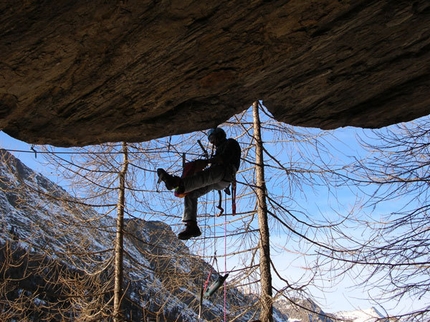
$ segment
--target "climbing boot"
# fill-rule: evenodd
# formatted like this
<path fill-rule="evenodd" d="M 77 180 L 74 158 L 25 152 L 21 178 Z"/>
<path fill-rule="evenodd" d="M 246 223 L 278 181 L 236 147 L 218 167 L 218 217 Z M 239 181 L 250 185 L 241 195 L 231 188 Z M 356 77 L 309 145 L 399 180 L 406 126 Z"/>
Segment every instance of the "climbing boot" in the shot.
<path fill-rule="evenodd" d="M 198 226 L 196 221 L 186 221 L 185 223 L 186 227 L 184 231 L 183 231 L 178 234 L 178 238 L 181 240 L 187 240 L 193 237 L 197 237 L 201 235 L 201 232 Z"/>
<path fill-rule="evenodd" d="M 181 180 L 179 177 L 168 174 L 164 169 L 160 168 L 158 169 L 157 170 L 157 174 L 159 178 L 158 177 L 158 182 L 159 184 L 162 180 L 164 182 L 167 189 L 170 190 L 178 188 L 181 184 Z"/>

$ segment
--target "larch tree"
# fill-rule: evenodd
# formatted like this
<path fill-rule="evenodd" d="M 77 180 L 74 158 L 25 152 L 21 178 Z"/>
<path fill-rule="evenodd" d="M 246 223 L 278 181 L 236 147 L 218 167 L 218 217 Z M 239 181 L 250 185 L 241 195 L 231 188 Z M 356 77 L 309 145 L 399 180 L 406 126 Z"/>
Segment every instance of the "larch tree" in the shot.
<path fill-rule="evenodd" d="M 340 277 L 350 274 L 368 291 L 375 303 L 390 309 L 402 307 L 404 302 L 409 303 L 413 302 L 415 307 L 396 313 L 397 317 L 414 321 L 428 320 L 430 312 L 428 292 L 430 283 L 429 275 L 430 263 L 429 259 L 430 245 L 429 213 L 430 209 L 429 196 L 430 164 L 430 125 L 429 116 L 411 122 L 394 125 L 386 128 L 365 132 L 359 140 L 367 153 L 365 158 L 356 158 L 343 177 L 344 183 L 354 188 L 354 193 L 361 198 L 360 206 L 355 211 L 355 234 L 348 234 L 348 230 L 337 229 L 331 231 L 334 251 L 321 251 L 327 260 L 320 259 L 326 271 L 331 271 Z"/>

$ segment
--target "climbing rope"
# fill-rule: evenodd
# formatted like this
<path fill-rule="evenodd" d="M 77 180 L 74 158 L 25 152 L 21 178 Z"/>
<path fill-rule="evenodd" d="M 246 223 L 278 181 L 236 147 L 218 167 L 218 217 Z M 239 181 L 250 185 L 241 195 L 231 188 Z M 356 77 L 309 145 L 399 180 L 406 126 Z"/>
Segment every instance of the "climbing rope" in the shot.
<path fill-rule="evenodd" d="M 224 273 L 226 277 L 228 276 L 227 271 L 227 216 L 225 216 L 224 223 Z M 224 280 L 224 322 L 227 322 L 227 293 L 226 280 Z M 225 201 L 225 206 L 227 206 L 227 201 Z"/>
<path fill-rule="evenodd" d="M 214 294 L 220 287 L 224 285 L 223 307 L 224 315 L 224 322 L 228 321 L 227 320 L 227 297 L 226 280 L 229 275 L 227 272 L 227 216 L 225 216 L 224 223 L 224 275 L 219 273 L 217 278 L 210 286 L 209 284 L 212 277 L 212 269 L 210 269 L 207 277 L 201 289 L 200 297 L 199 314 L 199 318 L 201 318 L 203 302 L 203 298 L 208 298 Z M 220 272 L 219 264 L 217 259 L 217 255 L 216 218 L 218 216 L 213 216 L 213 248 L 214 246 L 212 262 L 210 265 L 218 272 Z M 204 241 L 204 252 L 206 248 L 206 233 L 203 237 Z M 224 207 L 227 208 L 227 200 L 224 200 Z M 206 215 L 207 213 L 207 207 L 208 203 L 206 201 Z M 219 209 L 221 201 L 216 207 Z M 207 220 L 205 220 L 205 225 L 207 225 Z"/>

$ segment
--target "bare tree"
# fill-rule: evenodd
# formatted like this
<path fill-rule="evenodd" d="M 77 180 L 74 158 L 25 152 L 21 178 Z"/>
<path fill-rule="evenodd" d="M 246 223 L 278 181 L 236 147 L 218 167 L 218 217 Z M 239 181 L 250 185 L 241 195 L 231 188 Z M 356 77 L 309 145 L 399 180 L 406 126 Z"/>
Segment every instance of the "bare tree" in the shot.
<path fill-rule="evenodd" d="M 202 265 L 196 261 L 192 270 L 186 273 L 180 263 L 185 260 L 190 267 L 193 261 L 189 259 L 190 254 L 184 251 L 179 253 L 177 243 L 166 244 L 167 238 L 162 238 L 159 232 L 153 237 L 143 236 L 137 228 L 142 225 L 133 219 L 141 218 L 148 219 L 152 218 L 177 225 L 180 219 L 180 213 L 172 214 L 171 211 L 176 207 L 172 192 L 156 191 L 154 170 L 159 166 L 163 157 L 168 160 L 174 158 L 177 163 L 183 155 L 177 149 L 181 147 L 181 142 L 177 141 L 172 144 L 177 138 L 165 140 L 160 146 L 149 142 L 147 146 L 132 144 L 127 144 L 126 154 L 114 145 L 109 145 L 105 147 L 91 147 L 92 151 L 87 148 L 76 151 L 67 159 L 60 153 L 50 155 L 56 160 L 52 160 L 61 168 L 67 176 L 78 181 L 73 183 L 73 188 L 78 195 L 82 196 L 81 201 L 100 209 L 100 218 L 108 217 L 117 206 L 117 241 L 119 232 L 122 231 L 129 242 L 120 250 L 114 253 L 118 254 L 124 251 L 124 258 L 132 262 L 136 269 L 144 270 L 157 275 L 157 281 L 161 281 L 167 291 L 186 302 L 190 301 L 189 294 L 179 291 L 185 286 L 190 287 L 189 280 L 200 279 L 202 283 L 205 278 L 204 273 L 211 270 L 206 266 L 202 272 Z M 158 294 L 151 295 L 149 302 L 147 295 L 142 293 L 142 302 L 148 302 L 147 310 L 163 316 L 163 310 L 170 298 L 164 298 Z M 116 269 L 113 276 L 115 287 L 113 301 L 113 316 L 119 316 L 120 304 L 115 302 L 115 297 L 121 298 L 120 294 L 124 295 L 120 288 L 120 265 L 115 265 Z M 149 264 L 140 263 L 133 254 L 135 249 L 144 254 L 151 260 Z M 105 285 L 105 314 L 110 314 L 107 310 L 111 301 L 109 294 L 109 283 Z M 128 222 L 123 228 L 119 228 L 119 218 L 124 215 Z M 116 205 L 111 202 L 115 195 L 115 190 L 119 201 Z M 124 171 L 125 165 L 134 171 L 128 171 L 126 177 Z M 121 153 L 128 156 L 126 160 L 120 161 Z M 106 261 L 113 262 L 113 257 L 107 255 Z M 130 198 L 123 199 L 125 190 Z M 216 297 L 214 302 L 218 303 L 223 300 Z M 114 250 L 106 249 L 106 255 Z M 120 177 L 120 184 L 114 179 Z M 160 286 L 155 284 L 152 288 L 156 289 Z M 193 156 L 193 152 L 188 152 L 188 156 Z M 110 265 L 105 266 L 108 273 Z M 152 294 L 148 287 L 147 294 Z M 125 285 L 126 290 L 131 285 Z M 127 179 L 123 181 L 122 176 Z M 77 159 L 72 158 L 76 155 Z"/>
<path fill-rule="evenodd" d="M 318 281 L 315 277 L 319 270 L 313 271 L 311 262 L 313 255 L 308 253 L 308 249 L 331 249 L 330 244 L 315 236 L 324 235 L 339 223 L 331 221 L 318 221 L 307 213 L 306 207 L 294 198 L 301 193 L 304 200 L 314 198 L 310 195 L 306 195 L 305 191 L 312 191 L 317 186 L 325 188 L 329 194 L 336 182 L 332 179 L 338 177 L 337 170 L 341 168 L 341 164 L 336 164 L 332 152 L 336 152 L 327 139 L 331 134 L 319 131 L 299 130 L 275 121 L 260 105 L 259 108 L 265 115 L 260 127 L 261 135 L 255 135 L 253 119 L 247 111 L 227 123 L 229 132 L 235 133 L 243 148 L 243 162 L 238 175 L 239 191 L 237 216 L 228 220 L 228 252 L 225 256 L 240 263 L 240 269 L 235 270 L 234 279 L 231 283 L 250 293 L 259 295 L 262 306 L 261 315 L 265 321 L 271 309 L 264 309 L 264 298 L 270 297 L 270 302 L 279 297 L 284 297 L 291 303 L 316 315 L 320 314 L 303 305 L 301 300 L 311 295 L 308 287 L 318 285 Z M 291 280 L 281 273 L 291 264 L 285 261 L 276 265 L 272 254 L 269 261 L 263 252 L 258 255 L 258 247 L 264 243 L 271 254 L 288 253 L 292 254 L 296 253 L 296 258 L 304 259 L 309 258 L 308 263 L 303 276 L 296 280 Z M 258 222 L 258 210 L 262 206 L 269 220 Z M 262 192 L 267 202 L 259 202 L 258 191 Z M 271 270 L 277 279 L 276 287 L 271 282 Z M 263 167 L 265 175 L 259 174 L 254 170 Z M 249 208 L 256 204 L 260 204 L 255 208 Z M 275 294 L 272 300 L 272 290 Z M 261 230 L 266 233 L 260 235 Z M 278 236 L 282 236 L 281 243 Z"/>
<path fill-rule="evenodd" d="M 123 296 L 123 278 L 124 236 L 124 213 L 125 209 L 126 177 L 128 166 L 128 150 L 126 142 L 122 143 L 122 151 L 124 158 L 122 167 L 119 173 L 119 187 L 118 194 L 116 235 L 115 244 L 115 268 L 114 306 L 113 311 L 114 317 L 114 321 L 120 322 L 122 319 L 121 308 L 121 304 Z"/>
<path fill-rule="evenodd" d="M 323 220 L 315 219 L 307 206 L 316 196 L 310 192 L 319 187 L 336 197 L 336 188 L 345 174 L 344 165 L 336 160 L 333 147 L 326 138 L 331 134 L 309 129 L 299 129 L 274 121 L 262 106 L 261 137 L 255 135 L 252 113 L 248 111 L 236 116 L 223 125 L 241 144 L 243 151 L 243 162 L 238 174 L 237 211 L 235 216 L 227 203 L 233 202 L 231 196 L 224 196 L 224 212 L 222 217 L 214 217 L 218 212 L 218 194 L 209 194 L 200 200 L 199 219 L 204 228 L 202 237 L 187 243 L 191 251 L 214 265 L 219 274 L 221 270 L 216 259 L 223 259 L 231 265 L 223 270 L 231 273 L 232 278 L 227 281 L 227 289 L 237 286 L 249 293 L 249 308 L 234 307 L 233 300 L 228 308 L 230 319 L 252 310 L 260 299 L 263 304 L 262 316 L 270 316 L 272 300 L 283 297 L 291 303 L 302 305 L 297 299 L 311 296 L 308 286 L 318 286 L 319 281 L 333 278 L 331 274 L 321 275 L 321 268 L 333 264 L 343 251 L 347 252 L 356 248 L 344 249 L 332 243 L 346 216 L 341 216 L 337 221 L 327 218 Z M 125 147 L 114 144 L 80 149 L 69 155 L 55 154 L 51 162 L 56 162 L 64 175 L 75 180 L 68 190 L 76 192 L 80 202 L 97 208 L 99 221 L 114 217 L 115 211 L 126 219 L 126 225 L 122 228 L 114 225 L 102 228 L 108 231 L 113 241 L 114 232 L 122 231 L 130 242 L 123 247 L 124 257 L 139 269 L 150 271 L 179 298 L 195 307 L 198 303 L 191 296 L 180 291 L 184 285 L 189 286 L 189 279 L 204 281 L 209 267 L 196 264 L 190 272 L 181 272 L 180 261 L 190 261 L 190 255 L 176 244 L 164 245 L 160 236 L 142 236 L 134 219 L 142 218 L 146 220 L 155 219 L 169 224 L 175 230 L 181 221 L 182 202 L 156 185 L 155 168 L 165 166 L 180 175 L 183 154 L 188 158 L 201 157 L 198 142 L 203 133 L 195 133 L 182 137 L 171 137 L 141 144 L 127 144 L 127 160 L 123 159 Z M 99 288 L 98 298 L 95 292 L 74 302 L 76 307 L 86 307 L 87 317 L 106 316 L 118 316 L 119 306 L 117 301 L 113 314 L 111 309 L 113 285 L 117 291 L 130 286 L 116 284 L 113 278 L 121 279 L 112 269 L 114 249 L 108 248 L 99 251 L 104 253 L 91 282 Z M 289 277 L 284 269 L 298 259 L 305 259 L 303 275 L 298 277 Z M 151 296 L 158 304 L 146 309 L 161 314 L 169 299 Z M 149 263 L 137 263 L 132 252 L 135 248 L 152 256 Z M 295 258 L 287 263 L 276 264 L 276 255 L 280 253 L 295 254 Z M 259 222 L 259 208 L 268 215 L 267 222 Z M 255 174 L 256 164 L 262 169 L 264 164 L 264 176 Z M 167 256 L 167 249 L 175 249 L 177 257 Z M 121 200 L 121 191 L 127 191 L 127 198 L 119 203 L 114 201 Z M 83 218 L 82 225 L 90 225 L 91 220 Z M 326 254 L 326 258 L 314 256 L 316 252 Z M 146 296 L 142 294 L 142 303 L 150 303 Z M 272 285 L 270 274 L 277 279 L 276 285 Z M 221 304 L 223 299 L 219 297 L 212 301 Z M 126 172 L 125 181 L 117 182 Z M 264 201 L 255 191 L 263 192 Z M 267 279 L 263 281 L 264 271 L 268 272 Z M 193 294 L 200 293 L 193 285 Z M 70 277 L 70 288 L 74 282 Z M 258 252 L 260 245 L 263 252 Z"/>
<path fill-rule="evenodd" d="M 267 206 L 266 197 L 266 190 L 264 170 L 263 145 L 261 137 L 261 128 L 258 102 L 253 102 L 253 109 L 254 131 L 254 138 L 256 143 L 256 147 L 255 151 L 256 155 L 256 185 L 257 207 L 260 235 L 260 253 L 261 291 L 262 303 L 260 319 L 270 322 L 273 321 L 272 292 L 272 282 L 270 264 L 270 243 Z"/>
<path fill-rule="evenodd" d="M 375 131 L 361 138 L 361 143 L 368 152 L 367 158 L 356 160 L 347 176 L 349 182 L 357 188 L 356 194 L 362 196 L 364 202 L 360 208 L 361 214 L 368 213 L 367 217 L 361 216 L 356 230 L 362 233 L 347 236 L 341 231 L 337 231 L 336 251 L 324 251 L 325 255 L 330 259 L 330 269 L 342 275 L 353 273 L 369 291 L 374 291 L 373 299 L 378 303 L 396 302 L 400 304 L 406 300 L 422 303 L 421 307 L 401 314 L 410 320 L 425 321 L 430 314 L 430 307 L 427 301 L 419 301 L 427 297 L 430 283 L 429 269 L 430 236 L 428 226 L 430 205 L 428 201 L 428 187 L 430 168 L 429 154 L 430 150 L 430 133 L 429 118 L 426 117 L 409 123 L 400 124 Z"/>
<path fill-rule="evenodd" d="M 106 290 L 98 287 L 99 274 L 86 274 L 106 264 L 99 257 L 105 251 L 93 246 L 92 239 L 101 233 L 92 229 L 94 211 L 80 205 L 57 186 L 45 178 L 33 172 L 11 155 L 2 151 L 2 160 L 0 167 L 0 182 L 3 216 L 2 220 L 3 230 L 1 246 L 2 268 L 1 289 L 2 309 L 0 313 L 2 320 L 31 320 L 35 319 L 52 320 L 72 320 L 89 321 L 101 317 L 105 312 L 102 300 Z M 71 212 L 80 219 L 80 223 L 69 221 Z M 9 230 L 12 235 L 4 234 L 5 230 Z M 86 232 L 92 231 L 91 236 Z"/>

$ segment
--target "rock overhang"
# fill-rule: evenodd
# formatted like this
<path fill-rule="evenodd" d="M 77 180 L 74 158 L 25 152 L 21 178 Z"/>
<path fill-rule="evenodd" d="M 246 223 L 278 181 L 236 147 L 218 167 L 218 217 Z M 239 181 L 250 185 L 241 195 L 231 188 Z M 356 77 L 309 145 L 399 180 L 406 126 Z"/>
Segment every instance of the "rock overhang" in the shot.
<path fill-rule="evenodd" d="M 213 127 L 247 108 L 256 100 L 261 100 L 277 120 L 294 125 L 331 129 L 346 126 L 377 128 L 430 114 L 430 3 L 424 0 L 411 2 L 395 1 L 220 1 L 213 3 L 192 0 L 184 1 L 64 1 L 57 3 L 9 1 L 1 3 L 0 100 L 0 129 L 11 136 L 29 143 L 76 146 L 118 141 L 136 142 Z"/>

